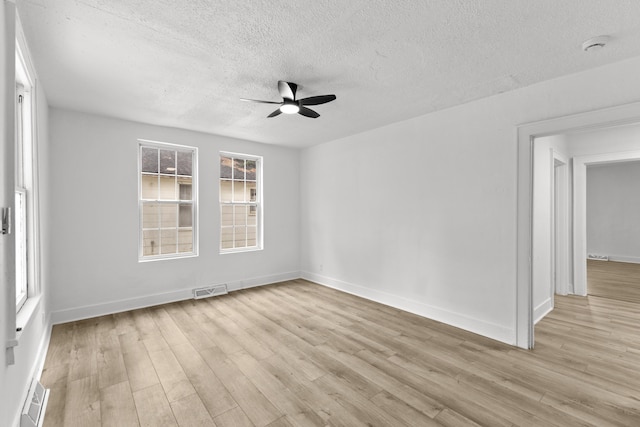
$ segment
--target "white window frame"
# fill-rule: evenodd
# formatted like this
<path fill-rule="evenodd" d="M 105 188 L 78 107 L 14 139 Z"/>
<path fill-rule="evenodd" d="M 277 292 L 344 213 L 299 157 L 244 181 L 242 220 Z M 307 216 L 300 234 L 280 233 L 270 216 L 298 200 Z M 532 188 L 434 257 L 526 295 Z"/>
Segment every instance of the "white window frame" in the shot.
<path fill-rule="evenodd" d="M 198 239 L 198 148 L 184 145 L 140 139 L 138 139 L 138 193 L 139 215 L 138 258 L 139 262 L 144 262 L 161 260 L 178 259 L 193 257 L 197 257 L 199 252 Z M 191 185 L 192 201 L 179 200 L 179 186 L 176 190 L 178 199 L 174 200 L 154 199 L 142 199 L 142 147 L 156 148 L 163 150 L 188 151 L 192 152 L 192 164 Z M 159 204 L 178 204 L 178 209 L 176 219 L 176 229 L 185 228 L 192 228 L 192 252 L 177 252 L 168 254 L 148 255 L 144 255 L 143 240 L 143 205 L 152 203 Z M 192 204 L 192 223 L 191 227 L 179 227 L 180 216 L 179 207 L 180 204 Z M 159 170 L 157 175 L 162 175 Z"/>
<path fill-rule="evenodd" d="M 218 181 L 219 201 L 220 207 L 219 212 L 220 216 L 219 231 L 219 246 L 220 254 L 225 254 L 258 251 L 263 249 L 263 224 L 264 220 L 263 209 L 263 156 L 221 151 L 218 158 L 218 166 L 220 166 L 220 161 L 222 157 L 248 160 L 256 162 L 256 189 L 255 200 L 251 200 L 239 202 L 233 201 L 223 201 L 220 187 L 220 183 L 223 179 L 220 175 L 220 169 L 218 172 Z M 235 224 L 230 226 L 225 226 L 222 224 L 223 220 L 223 207 L 226 206 L 248 206 L 250 210 L 248 216 L 255 216 L 256 220 L 256 245 L 248 247 L 222 248 L 222 241 L 223 229 L 230 228 L 235 228 Z M 233 189 L 234 180 L 231 179 Z"/>
<path fill-rule="evenodd" d="M 16 314 L 20 311 L 28 300 L 40 294 L 40 255 L 38 186 L 37 123 L 35 108 L 35 73 L 20 30 L 16 35 L 16 75 L 16 97 L 15 101 L 16 115 L 16 126 L 15 131 L 16 139 L 15 190 L 16 198 L 23 198 L 24 211 L 20 212 L 15 205 L 14 226 L 16 237 Z M 22 263 L 18 261 L 19 252 L 18 229 L 22 226 L 21 233 L 24 239 L 23 243 L 24 247 Z M 17 270 L 21 264 L 25 268 L 22 274 Z M 21 218 L 16 217 L 22 212 Z M 22 275 L 22 282 L 18 279 Z"/>

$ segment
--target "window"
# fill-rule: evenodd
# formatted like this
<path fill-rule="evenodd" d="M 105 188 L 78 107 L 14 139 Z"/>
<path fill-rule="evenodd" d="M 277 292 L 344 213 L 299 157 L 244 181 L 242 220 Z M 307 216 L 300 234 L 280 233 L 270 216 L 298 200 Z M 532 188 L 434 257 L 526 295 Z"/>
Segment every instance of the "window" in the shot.
<path fill-rule="evenodd" d="M 35 113 L 31 110 L 34 103 L 32 96 L 33 92 L 33 80 L 22 51 L 21 45 L 17 40 L 16 45 L 16 87 L 15 110 L 15 202 L 12 228 L 15 236 L 16 264 L 15 286 L 16 300 L 16 313 L 20 310 L 28 298 L 37 294 L 38 258 L 37 243 L 37 222 L 35 218 L 37 211 L 37 202 L 35 185 L 37 181 L 35 177 L 37 169 L 35 165 L 36 159 L 34 137 Z"/>
<path fill-rule="evenodd" d="M 15 222 L 14 227 L 15 233 L 16 263 L 16 306 L 19 310 L 27 299 L 28 293 L 28 256 L 27 235 L 26 231 L 27 225 L 27 213 L 26 206 L 28 178 L 25 173 L 28 168 L 27 164 L 29 156 L 27 148 L 29 139 L 25 132 L 29 130 L 29 116 L 25 110 L 25 87 L 20 83 L 16 83 L 16 129 L 15 133 L 16 137 L 15 158 Z"/>
<path fill-rule="evenodd" d="M 172 258 L 197 255 L 197 247 L 196 216 L 197 212 L 196 195 L 196 180 L 197 148 L 147 141 L 139 141 L 139 198 L 140 222 L 139 259 L 144 260 Z"/>
<path fill-rule="evenodd" d="M 221 218 L 221 234 L 220 245 L 221 253 L 262 249 L 261 226 L 262 217 L 261 176 L 262 157 L 228 153 L 220 153 L 220 196 Z"/>

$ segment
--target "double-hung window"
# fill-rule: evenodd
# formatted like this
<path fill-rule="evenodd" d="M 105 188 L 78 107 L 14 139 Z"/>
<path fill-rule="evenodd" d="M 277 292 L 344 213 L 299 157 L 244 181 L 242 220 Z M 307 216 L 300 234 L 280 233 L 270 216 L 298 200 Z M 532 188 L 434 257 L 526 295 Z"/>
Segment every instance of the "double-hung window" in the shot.
<path fill-rule="evenodd" d="M 140 219 L 139 260 L 146 260 L 171 258 L 197 255 L 197 190 L 196 183 L 197 149 L 193 147 L 139 140 L 139 209 Z"/>
<path fill-rule="evenodd" d="M 33 70 L 30 66 L 31 62 L 25 53 L 23 39 L 18 37 L 16 41 L 15 79 L 16 83 L 15 92 L 15 197 L 12 231 L 15 236 L 15 271 L 16 314 L 29 298 L 36 297 L 40 291 L 39 286 L 39 251 L 38 200 L 37 135 L 35 104 L 35 82 Z"/>
<path fill-rule="evenodd" d="M 15 221 L 14 228 L 15 232 L 16 264 L 16 303 L 17 311 L 21 308 L 28 296 L 29 274 L 29 243 L 27 231 L 28 227 L 28 199 L 31 195 L 30 189 L 32 181 L 30 175 L 31 169 L 31 128 L 30 101 L 27 97 L 28 93 L 22 83 L 16 83 L 16 120 L 15 179 Z"/>
<path fill-rule="evenodd" d="M 220 240 L 221 253 L 255 250 L 262 249 L 262 157 L 231 153 L 220 153 L 220 207 L 221 211 Z"/>

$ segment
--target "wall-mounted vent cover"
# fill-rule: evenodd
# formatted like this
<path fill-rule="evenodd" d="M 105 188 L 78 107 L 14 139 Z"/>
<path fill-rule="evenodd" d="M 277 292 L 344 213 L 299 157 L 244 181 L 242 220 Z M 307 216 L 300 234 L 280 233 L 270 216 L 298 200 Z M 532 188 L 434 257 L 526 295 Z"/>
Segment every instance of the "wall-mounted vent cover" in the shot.
<path fill-rule="evenodd" d="M 228 294 L 227 285 L 223 284 L 221 285 L 217 285 L 200 288 L 194 289 L 194 299 L 200 299 L 215 296 Z"/>
<path fill-rule="evenodd" d="M 34 379 L 32 383 L 24 405 L 20 422 L 20 427 L 41 427 L 43 422 L 49 395 L 49 390 L 44 388 L 39 381 Z"/>
<path fill-rule="evenodd" d="M 608 261 L 609 259 L 610 258 L 606 255 L 594 254 L 588 254 L 587 258 L 591 260 Z"/>

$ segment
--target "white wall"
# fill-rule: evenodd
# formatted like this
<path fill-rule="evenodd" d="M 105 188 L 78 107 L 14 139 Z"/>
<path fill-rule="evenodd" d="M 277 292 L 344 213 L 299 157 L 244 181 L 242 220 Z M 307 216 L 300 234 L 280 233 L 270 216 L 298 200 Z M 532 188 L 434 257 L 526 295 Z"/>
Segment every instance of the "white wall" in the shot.
<path fill-rule="evenodd" d="M 0 7 L 0 66 L 0 175 L 2 180 L 0 187 L 0 207 L 10 206 L 14 194 L 13 185 L 13 151 L 11 142 L 13 138 L 13 109 L 12 96 L 14 84 L 14 49 L 13 51 L 14 28 L 12 24 L 15 9 L 13 3 L 1 2 Z M 13 262 L 13 245 L 9 235 L 0 235 L 0 325 L 0 342 L 3 346 L 0 350 L 0 383 L 2 387 L 0 398 L 0 420 L 11 420 L 15 412 L 15 403 L 12 398 L 6 404 L 4 399 L 9 393 L 9 385 L 16 385 L 9 382 L 9 378 L 16 368 L 12 366 L 7 366 L 4 344 L 14 335 L 12 330 L 15 326 L 15 317 L 11 305 L 15 306 L 15 295 L 10 290 L 13 286 L 14 281 Z"/>
<path fill-rule="evenodd" d="M 640 57 L 585 72 L 545 82 L 323 144 L 304 150 L 301 157 L 302 222 L 303 275 L 313 280 L 430 317 L 509 343 L 515 343 L 516 325 L 516 227 L 517 141 L 516 128 L 520 124 L 623 104 L 640 100 L 640 86 L 636 83 L 640 69 Z"/>
<path fill-rule="evenodd" d="M 0 352 L 0 424 L 10 426 L 16 425 L 32 378 L 38 376 L 42 365 L 50 330 L 50 324 L 48 320 L 48 298 L 46 274 L 44 270 L 47 260 L 45 250 L 41 259 L 43 273 L 40 278 L 41 293 L 39 298 L 29 298 L 18 317 L 17 325 L 24 329 L 17 336 L 19 344 L 14 349 L 15 364 L 7 366 L 4 350 Z M 0 21 L 2 25 L 0 36 L 0 99 L 4 100 L 0 106 L 0 132 L 3 136 L 0 146 L 0 156 L 2 167 L 2 186 L 0 186 L 0 206 L 7 206 L 11 204 L 14 196 L 13 151 L 14 138 L 13 131 L 14 110 L 13 108 L 15 80 L 14 70 L 15 38 L 13 23 L 16 17 L 13 3 L 3 1 L 0 5 Z M 0 331 L 0 342 L 4 344 L 8 338 L 13 337 L 13 331 L 8 328 L 15 328 L 15 296 L 11 290 L 14 286 L 14 277 L 7 267 L 14 262 L 13 256 L 9 257 L 15 250 L 9 236 L 0 236 L 0 269 L 1 273 L 0 316 L 2 327 Z M 46 95 L 37 79 L 35 94 L 37 126 L 35 139 L 40 157 L 39 183 L 42 192 L 47 180 L 48 111 Z M 40 211 L 43 219 L 48 216 L 46 196 L 40 199 Z M 41 244 L 45 247 L 46 236 L 42 236 Z"/>
<path fill-rule="evenodd" d="M 620 153 L 640 150 L 640 124 L 627 125 L 607 128 L 586 132 L 567 133 L 566 137 L 567 149 L 571 157 L 582 156 L 588 156 L 609 153 Z"/>
<path fill-rule="evenodd" d="M 192 288 L 215 284 L 228 283 L 232 289 L 299 277 L 299 151 L 291 149 L 187 131 L 148 125 L 53 108 L 50 115 L 51 139 L 50 156 L 52 168 L 50 186 L 51 202 L 51 304 L 55 322 L 64 321 L 191 297 Z M 138 263 L 137 138 L 194 146 L 199 149 L 199 224 L 200 248 L 199 257 Z M 264 251 L 219 255 L 219 154 L 220 150 L 264 156 Z"/>
<path fill-rule="evenodd" d="M 640 162 L 636 161 L 587 166 L 587 247 L 588 253 L 607 255 L 613 260 L 633 262 L 640 262 Z"/>

